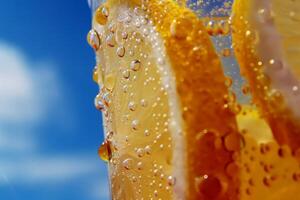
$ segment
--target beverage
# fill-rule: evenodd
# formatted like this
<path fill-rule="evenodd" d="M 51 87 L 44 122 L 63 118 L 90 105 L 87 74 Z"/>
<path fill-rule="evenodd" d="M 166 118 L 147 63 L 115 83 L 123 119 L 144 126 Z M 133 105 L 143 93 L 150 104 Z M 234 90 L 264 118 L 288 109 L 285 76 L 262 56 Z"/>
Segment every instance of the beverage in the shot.
<path fill-rule="evenodd" d="M 300 128 L 298 115 L 300 107 L 298 103 L 298 87 L 299 79 L 296 64 L 291 67 L 285 66 L 291 81 L 281 79 L 277 73 L 264 71 L 260 46 L 267 51 L 264 41 L 259 41 L 250 33 L 265 34 L 265 32 L 250 23 L 252 18 L 245 12 L 253 13 L 242 0 L 234 2 L 232 18 L 231 13 L 232 2 L 196 1 L 148 0 L 109 0 L 105 2 L 98 2 L 93 17 L 93 27 L 88 36 L 88 41 L 97 54 L 97 65 L 94 71 L 94 79 L 100 86 L 100 91 L 95 100 L 95 107 L 102 111 L 105 128 L 105 141 L 99 149 L 99 155 L 109 166 L 112 199 L 221 199 L 300 199 L 296 189 L 300 187 L 299 148 Z M 286 61 L 295 64 L 298 59 L 291 58 Z M 293 41 L 298 42 L 297 33 Z M 268 79 L 263 78 L 268 75 Z"/>

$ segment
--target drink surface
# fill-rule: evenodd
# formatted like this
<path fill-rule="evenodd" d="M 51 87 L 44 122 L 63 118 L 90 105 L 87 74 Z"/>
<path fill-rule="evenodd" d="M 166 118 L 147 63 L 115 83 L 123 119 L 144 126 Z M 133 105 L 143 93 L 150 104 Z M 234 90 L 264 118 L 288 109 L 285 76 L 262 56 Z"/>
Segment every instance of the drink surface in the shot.
<path fill-rule="evenodd" d="M 102 111 L 105 125 L 105 141 L 99 149 L 99 156 L 108 163 L 109 169 L 112 199 L 201 199 L 205 200 L 254 199 L 300 199 L 300 194 L 296 191 L 300 186 L 300 128 L 298 114 L 300 109 L 298 88 L 299 78 L 298 60 L 288 52 L 298 52 L 297 47 L 281 49 L 287 55 L 284 62 L 288 63 L 280 74 L 289 74 L 290 81 L 265 67 L 265 54 L 261 53 L 262 49 L 269 52 L 268 63 L 279 63 L 279 56 L 270 49 L 261 38 L 267 34 L 252 17 L 252 12 L 268 12 L 268 5 L 261 5 L 255 0 L 250 1 L 236 0 L 232 9 L 233 1 L 222 1 L 218 3 L 211 1 L 197 1 L 179 2 L 168 0 L 141 1 L 137 0 L 110 0 L 95 9 L 93 20 L 93 27 L 88 36 L 88 41 L 97 54 L 97 65 L 94 72 L 94 80 L 100 85 L 100 91 L 95 100 L 95 107 Z M 262 25 L 276 28 L 270 35 L 276 30 L 284 38 L 273 43 L 291 44 L 291 37 L 296 45 L 300 38 L 297 34 L 286 36 L 285 23 L 280 17 L 284 17 L 285 12 L 294 13 L 292 20 L 298 19 L 294 11 L 287 10 L 290 5 L 282 5 L 284 12 L 278 6 L 278 1 L 264 1 L 275 5 L 273 23 Z M 296 2 L 293 6 L 297 10 L 300 4 Z"/>

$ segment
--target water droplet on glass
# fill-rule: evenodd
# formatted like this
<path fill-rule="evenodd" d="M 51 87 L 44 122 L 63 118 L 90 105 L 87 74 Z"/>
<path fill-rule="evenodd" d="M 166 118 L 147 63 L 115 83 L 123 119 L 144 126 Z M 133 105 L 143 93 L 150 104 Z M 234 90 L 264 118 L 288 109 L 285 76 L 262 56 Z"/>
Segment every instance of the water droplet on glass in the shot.
<path fill-rule="evenodd" d="M 144 99 L 141 100 L 141 105 L 142 107 L 146 107 L 148 105 L 146 100 Z"/>
<path fill-rule="evenodd" d="M 110 93 L 109 92 L 105 92 L 102 96 L 103 104 L 104 102 L 105 106 L 109 106 L 111 102 Z"/>
<path fill-rule="evenodd" d="M 117 28 L 116 24 L 114 23 L 110 23 L 108 28 L 111 33 L 115 33 Z"/>
<path fill-rule="evenodd" d="M 144 149 L 143 148 L 139 148 L 138 150 L 137 148 L 137 153 L 138 157 L 143 157 L 145 152 L 144 153 Z"/>
<path fill-rule="evenodd" d="M 100 24 L 100 25 L 104 25 L 108 22 L 107 21 L 109 14 L 109 10 L 106 6 L 102 5 L 104 6 L 101 6 L 96 10 L 95 17 L 96 22 Z"/>
<path fill-rule="evenodd" d="M 130 71 L 126 69 L 122 72 L 123 78 L 128 79 L 130 78 Z"/>
<path fill-rule="evenodd" d="M 93 72 L 93 81 L 96 83 L 98 83 L 98 78 L 99 80 L 98 75 L 98 68 L 99 67 L 95 66 Z"/>
<path fill-rule="evenodd" d="M 138 162 L 137 164 L 137 168 L 138 170 L 142 170 L 143 168 L 143 163 L 142 162 Z"/>
<path fill-rule="evenodd" d="M 139 121 L 137 120 L 133 120 L 131 124 L 131 126 L 133 130 L 137 130 L 139 125 Z"/>
<path fill-rule="evenodd" d="M 136 60 L 132 61 L 130 65 L 130 69 L 134 71 L 138 71 L 139 70 L 141 66 L 141 62 L 139 60 Z"/>
<path fill-rule="evenodd" d="M 147 128 L 144 132 L 145 137 L 146 136 L 149 136 L 150 134 L 150 132 Z"/>
<path fill-rule="evenodd" d="M 115 38 L 113 34 L 109 34 L 106 38 L 106 42 L 109 47 L 114 47 L 116 43 Z"/>
<path fill-rule="evenodd" d="M 176 181 L 176 178 L 172 176 L 168 176 L 167 181 L 169 186 L 171 186 L 175 185 Z"/>
<path fill-rule="evenodd" d="M 122 39 L 126 40 L 128 37 L 128 33 L 126 31 L 122 31 L 121 35 L 122 37 Z"/>
<path fill-rule="evenodd" d="M 125 159 L 122 163 L 123 167 L 127 170 L 128 170 L 132 169 L 133 165 L 133 160 L 129 158 L 127 159 Z"/>
<path fill-rule="evenodd" d="M 120 57 L 124 57 L 125 53 L 125 48 L 122 46 L 121 46 L 117 48 L 117 55 Z"/>
<path fill-rule="evenodd" d="M 136 104 L 135 103 L 131 101 L 130 103 L 129 101 L 128 107 L 131 111 L 135 111 L 136 107 Z"/>
<path fill-rule="evenodd" d="M 96 30 L 92 29 L 91 29 L 88 34 L 87 37 L 88 44 L 96 51 L 98 50 L 101 44 L 100 36 L 99 35 Z"/>
<path fill-rule="evenodd" d="M 151 148 L 148 144 L 145 148 L 145 150 L 146 154 L 150 155 L 151 153 Z"/>
<path fill-rule="evenodd" d="M 107 90 L 112 91 L 114 88 L 116 80 L 116 77 L 114 73 L 109 73 L 111 74 L 107 74 L 105 77 L 104 85 L 106 89 L 109 89 Z"/>
<path fill-rule="evenodd" d="M 105 106 L 103 102 L 102 98 L 100 94 L 98 94 L 95 99 L 94 102 L 94 104 L 97 110 L 102 111 L 105 109 Z"/>
<path fill-rule="evenodd" d="M 154 192 L 154 196 L 157 197 L 158 195 L 158 191 L 156 189 Z"/>
<path fill-rule="evenodd" d="M 107 162 L 111 159 L 112 155 L 111 147 L 110 146 L 110 142 L 107 141 L 103 142 L 103 143 L 98 150 L 98 153 L 100 157 L 103 161 Z"/>

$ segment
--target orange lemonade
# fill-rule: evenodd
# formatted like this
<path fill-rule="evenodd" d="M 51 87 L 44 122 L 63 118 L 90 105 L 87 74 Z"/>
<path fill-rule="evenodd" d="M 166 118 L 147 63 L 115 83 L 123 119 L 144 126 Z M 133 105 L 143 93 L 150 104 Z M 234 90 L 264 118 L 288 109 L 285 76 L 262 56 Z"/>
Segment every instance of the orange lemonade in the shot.
<path fill-rule="evenodd" d="M 268 0 L 244 0 L 226 1 L 200 0 L 196 1 L 154 0 L 109 0 L 105 1 L 92 1 L 94 11 L 91 30 L 86 38 L 96 54 L 96 65 L 92 79 L 99 85 L 99 93 L 95 99 L 95 107 L 103 113 L 105 140 L 99 149 L 99 157 L 108 163 L 111 189 L 111 198 L 115 200 L 172 200 L 296 200 L 300 200 L 300 110 L 300 57 L 300 13 L 300 3 L 296 1 Z"/>

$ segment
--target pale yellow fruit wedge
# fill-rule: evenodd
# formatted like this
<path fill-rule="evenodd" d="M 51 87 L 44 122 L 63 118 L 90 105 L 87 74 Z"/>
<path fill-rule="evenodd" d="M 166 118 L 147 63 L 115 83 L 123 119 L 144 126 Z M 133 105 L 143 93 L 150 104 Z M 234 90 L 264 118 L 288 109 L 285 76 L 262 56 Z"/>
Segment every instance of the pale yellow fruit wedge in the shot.
<path fill-rule="evenodd" d="M 235 166 L 233 155 L 239 156 L 242 137 L 238 132 L 235 116 L 235 103 L 232 94 L 228 92 L 220 61 L 200 19 L 191 11 L 170 0 L 128 1 L 109 0 L 97 10 L 94 16 L 93 30 L 89 33 L 89 41 L 97 52 L 98 67 L 97 72 L 101 90 L 96 99 L 96 107 L 103 111 L 106 131 L 106 141 L 99 151 L 102 158 L 108 161 L 111 181 L 111 191 L 113 199 L 158 199 L 221 200 L 238 199 L 239 175 L 238 167 L 234 173 L 226 173 L 227 165 Z"/>

